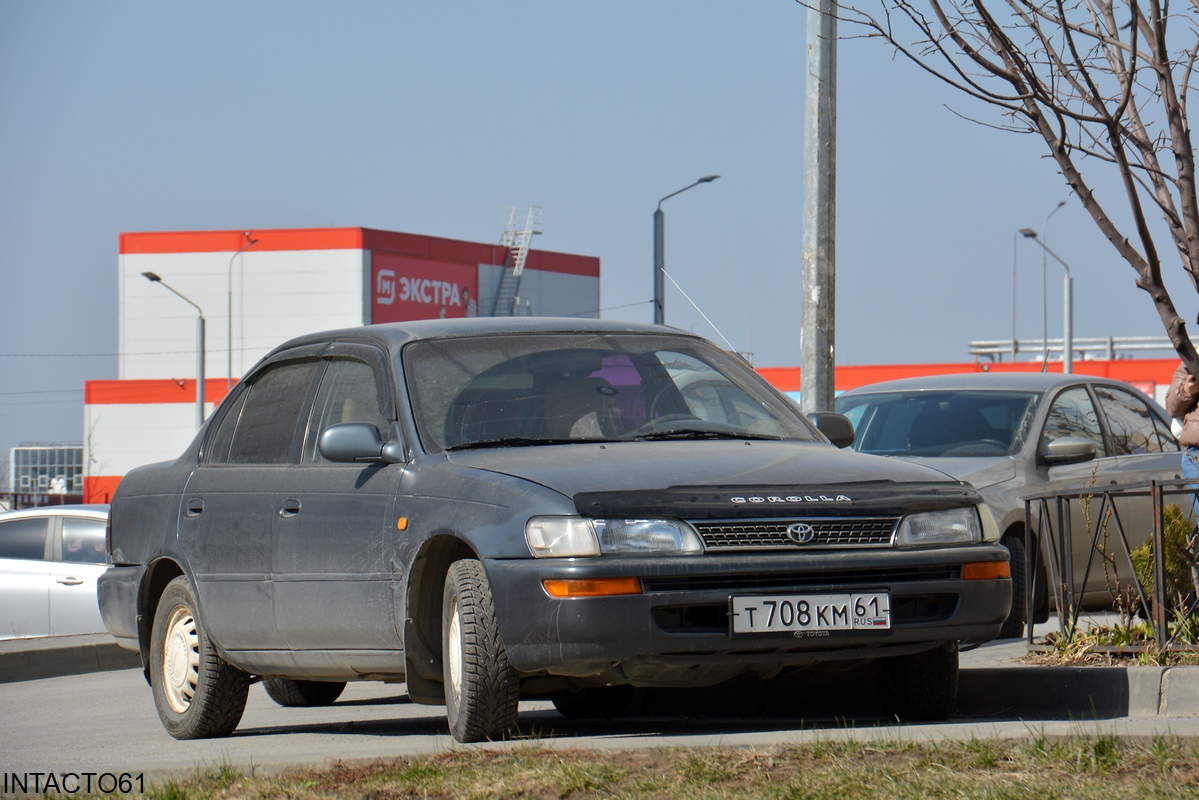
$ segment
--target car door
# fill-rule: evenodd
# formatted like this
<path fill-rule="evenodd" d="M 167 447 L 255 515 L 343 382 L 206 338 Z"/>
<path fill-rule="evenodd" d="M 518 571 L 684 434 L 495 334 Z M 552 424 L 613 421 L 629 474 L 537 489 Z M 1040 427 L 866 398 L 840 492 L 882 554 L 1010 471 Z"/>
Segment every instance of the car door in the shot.
<path fill-rule="evenodd" d="M 1092 541 L 1100 523 L 1098 516 L 1100 502 L 1095 492 L 1117 488 L 1123 480 L 1119 460 L 1112 455 L 1103 433 L 1099 412 L 1086 385 L 1078 384 L 1063 389 L 1054 396 L 1041 428 L 1038 450 L 1045 481 L 1042 491 L 1068 493 L 1077 498 L 1070 502 L 1070 547 L 1074 594 L 1084 593 L 1083 602 L 1110 602 L 1104 568 L 1098 555 L 1092 556 Z M 1050 463 L 1045 460 L 1049 443 L 1065 437 L 1078 437 L 1095 442 L 1096 458 L 1070 463 Z M 1054 534 L 1061 536 L 1062 532 L 1055 519 L 1053 523 Z M 1070 576 L 1058 576 L 1063 580 Z"/>
<path fill-rule="evenodd" d="M 49 600 L 50 568 L 48 558 L 49 516 L 30 516 L 0 521 L 0 638 L 43 636 L 50 634 Z"/>
<path fill-rule="evenodd" d="M 106 628 L 100 615 L 96 587 L 99 576 L 106 568 L 106 556 L 104 548 L 106 521 L 98 518 L 63 515 L 57 519 L 58 532 L 52 534 L 54 541 L 54 560 L 49 563 L 51 575 L 49 585 L 49 626 L 52 635 L 78 634 L 104 632 Z"/>
<path fill-rule="evenodd" d="M 280 637 L 292 650 L 398 650 L 401 646 L 396 624 L 392 543 L 396 527 L 394 508 L 403 466 L 378 463 L 336 463 L 326 460 L 318 450 L 319 435 L 332 424 L 361 421 L 373 425 L 384 439 L 396 415 L 385 360 L 381 351 L 366 346 L 338 344 L 325 353 L 325 367 L 315 396 L 299 463 L 287 469 L 277 495 L 274 524 L 272 585 L 275 619 Z"/>
<path fill-rule="evenodd" d="M 1113 455 L 1119 462 L 1123 487 L 1152 482 L 1181 479 L 1181 451 L 1167 423 L 1137 393 L 1118 387 L 1096 383 L 1093 387 L 1101 408 Z M 1115 500 L 1130 548 L 1137 548 L 1151 537 L 1153 526 L 1153 508 L 1148 489 L 1133 489 Z M 1176 496 L 1167 496 L 1166 502 L 1188 506 L 1188 502 Z M 1119 559 L 1124 560 L 1122 546 Z"/>
<path fill-rule="evenodd" d="M 270 585 L 272 566 L 272 535 L 276 498 L 281 482 L 298 451 L 298 434 L 320 361 L 315 348 L 284 354 L 246 378 L 232 402 L 225 406 L 183 495 L 180 519 L 180 543 L 194 575 L 202 617 L 210 636 L 226 650 L 278 650 L 285 646 L 276 631 Z"/>

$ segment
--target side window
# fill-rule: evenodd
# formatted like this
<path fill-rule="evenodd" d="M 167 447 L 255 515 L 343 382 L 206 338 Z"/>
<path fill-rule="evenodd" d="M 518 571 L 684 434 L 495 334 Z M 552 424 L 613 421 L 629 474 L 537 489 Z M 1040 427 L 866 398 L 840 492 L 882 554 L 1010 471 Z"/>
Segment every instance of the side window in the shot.
<path fill-rule="evenodd" d="M 0 523 L 0 558 L 30 560 L 44 560 L 49 518 L 27 518 Z"/>
<path fill-rule="evenodd" d="M 385 417 L 381 378 L 368 363 L 356 359 L 336 358 L 330 360 L 317 394 L 312 413 L 313 424 L 309 426 L 304 447 L 303 463 L 327 463 L 318 450 L 319 435 L 331 425 L 347 422 L 366 422 L 375 426 L 381 436 L 387 436 L 390 420 Z"/>
<path fill-rule="evenodd" d="M 1087 438 L 1095 442 L 1098 456 L 1108 455 L 1104 442 L 1096 410 L 1085 387 L 1079 386 L 1064 390 L 1053 402 L 1043 430 L 1041 446 L 1068 436 Z"/>
<path fill-rule="evenodd" d="M 1174 434 L 1170 429 L 1168 422 L 1163 420 L 1156 414 L 1151 412 L 1150 417 L 1153 424 L 1157 432 L 1162 452 L 1180 452 L 1181 448 Z"/>
<path fill-rule="evenodd" d="M 1113 455 L 1124 455 L 1159 452 L 1163 449 L 1149 408 L 1142 400 L 1130 392 L 1106 386 L 1095 386 L 1095 390 L 1106 418 L 1113 443 Z"/>
<path fill-rule="evenodd" d="M 62 520 L 62 561 L 67 562 L 78 562 L 104 564 L 106 560 L 104 548 L 105 524 L 102 520 L 65 517 Z"/>
<path fill-rule="evenodd" d="M 315 360 L 284 363 L 267 368 L 253 379 L 234 429 L 227 462 L 237 464 L 282 464 L 288 461 L 300 417 L 317 368 L 320 362 Z"/>
<path fill-rule="evenodd" d="M 227 463 L 233 438 L 248 391 L 240 391 L 217 424 L 219 425 L 209 439 L 205 447 L 204 460 L 208 463 Z"/>

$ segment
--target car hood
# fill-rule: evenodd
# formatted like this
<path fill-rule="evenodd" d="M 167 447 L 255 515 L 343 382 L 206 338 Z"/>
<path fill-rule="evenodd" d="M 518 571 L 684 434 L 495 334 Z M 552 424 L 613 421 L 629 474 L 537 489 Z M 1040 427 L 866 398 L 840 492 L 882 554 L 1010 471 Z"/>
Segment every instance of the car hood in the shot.
<path fill-rule="evenodd" d="M 988 457 L 943 457 L 931 458 L 896 456 L 895 459 L 935 469 L 953 477 L 967 482 L 979 490 L 1014 479 L 1016 475 L 1016 460 L 1010 456 Z"/>
<path fill-rule="evenodd" d="M 979 500 L 972 488 L 942 473 L 897 459 L 866 455 L 820 443 L 727 440 L 705 441 L 590 443 L 461 451 L 448 454 L 448 461 L 456 466 L 498 472 L 531 481 L 573 498 L 581 513 L 679 513 L 694 517 L 775 515 L 792 511 L 825 515 L 869 512 L 890 513 L 954 506 Z"/>

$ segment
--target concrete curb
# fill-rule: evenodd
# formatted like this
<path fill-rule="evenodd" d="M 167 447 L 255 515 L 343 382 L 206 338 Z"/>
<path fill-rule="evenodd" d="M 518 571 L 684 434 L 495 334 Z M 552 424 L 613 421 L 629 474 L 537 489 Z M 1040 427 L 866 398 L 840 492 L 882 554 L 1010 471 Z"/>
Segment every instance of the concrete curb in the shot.
<path fill-rule="evenodd" d="M 121 648 L 113 637 L 107 634 L 79 635 L 0 640 L 0 684 L 128 668 L 141 666 L 140 657 L 137 653 Z"/>
<path fill-rule="evenodd" d="M 1031 719 L 1083 719 L 1125 717 L 1139 719 L 1199 717 L 1199 667 L 1057 667 L 1032 666 L 1021 668 L 1011 667 L 963 669 L 960 678 L 958 715 L 972 717 L 1001 717 Z"/>

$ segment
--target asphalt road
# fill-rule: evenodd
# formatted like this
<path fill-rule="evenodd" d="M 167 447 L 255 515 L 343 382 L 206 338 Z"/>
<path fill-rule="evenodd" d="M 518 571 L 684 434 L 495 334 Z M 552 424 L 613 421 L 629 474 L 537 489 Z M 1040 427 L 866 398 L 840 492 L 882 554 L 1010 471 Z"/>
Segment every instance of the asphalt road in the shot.
<path fill-rule="evenodd" d="M 433 753 L 459 748 L 528 746 L 595 749 L 726 746 L 765 748 L 775 744 L 847 737 L 893 741 L 1113 734 L 1136 736 L 1170 735 L 1199 738 L 1199 716 L 1143 719 L 1122 716 L 1076 721 L 1048 712 L 1043 720 L 1027 713 L 969 718 L 962 715 L 944 724 L 896 725 L 866 710 L 850 718 L 816 714 L 811 717 L 743 714 L 744 705 L 736 695 L 706 709 L 685 698 L 659 698 L 643 706 L 641 714 L 609 722 L 569 723 L 544 702 L 521 703 L 520 725 L 527 738 L 505 743 L 467 746 L 454 743 L 446 731 L 444 708 L 409 703 L 402 685 L 352 683 L 337 704 L 321 709 L 285 709 L 274 704 L 259 685 L 252 687 L 246 712 L 236 733 L 224 739 L 176 742 L 162 729 L 154 709 L 150 690 L 137 668 L 0 684 L 0 768 L 5 776 L 36 773 L 129 775 L 149 783 L 227 764 L 243 771 L 276 771 L 284 767 Z M 838 690 L 848 696 L 856 687 L 849 681 Z"/>

